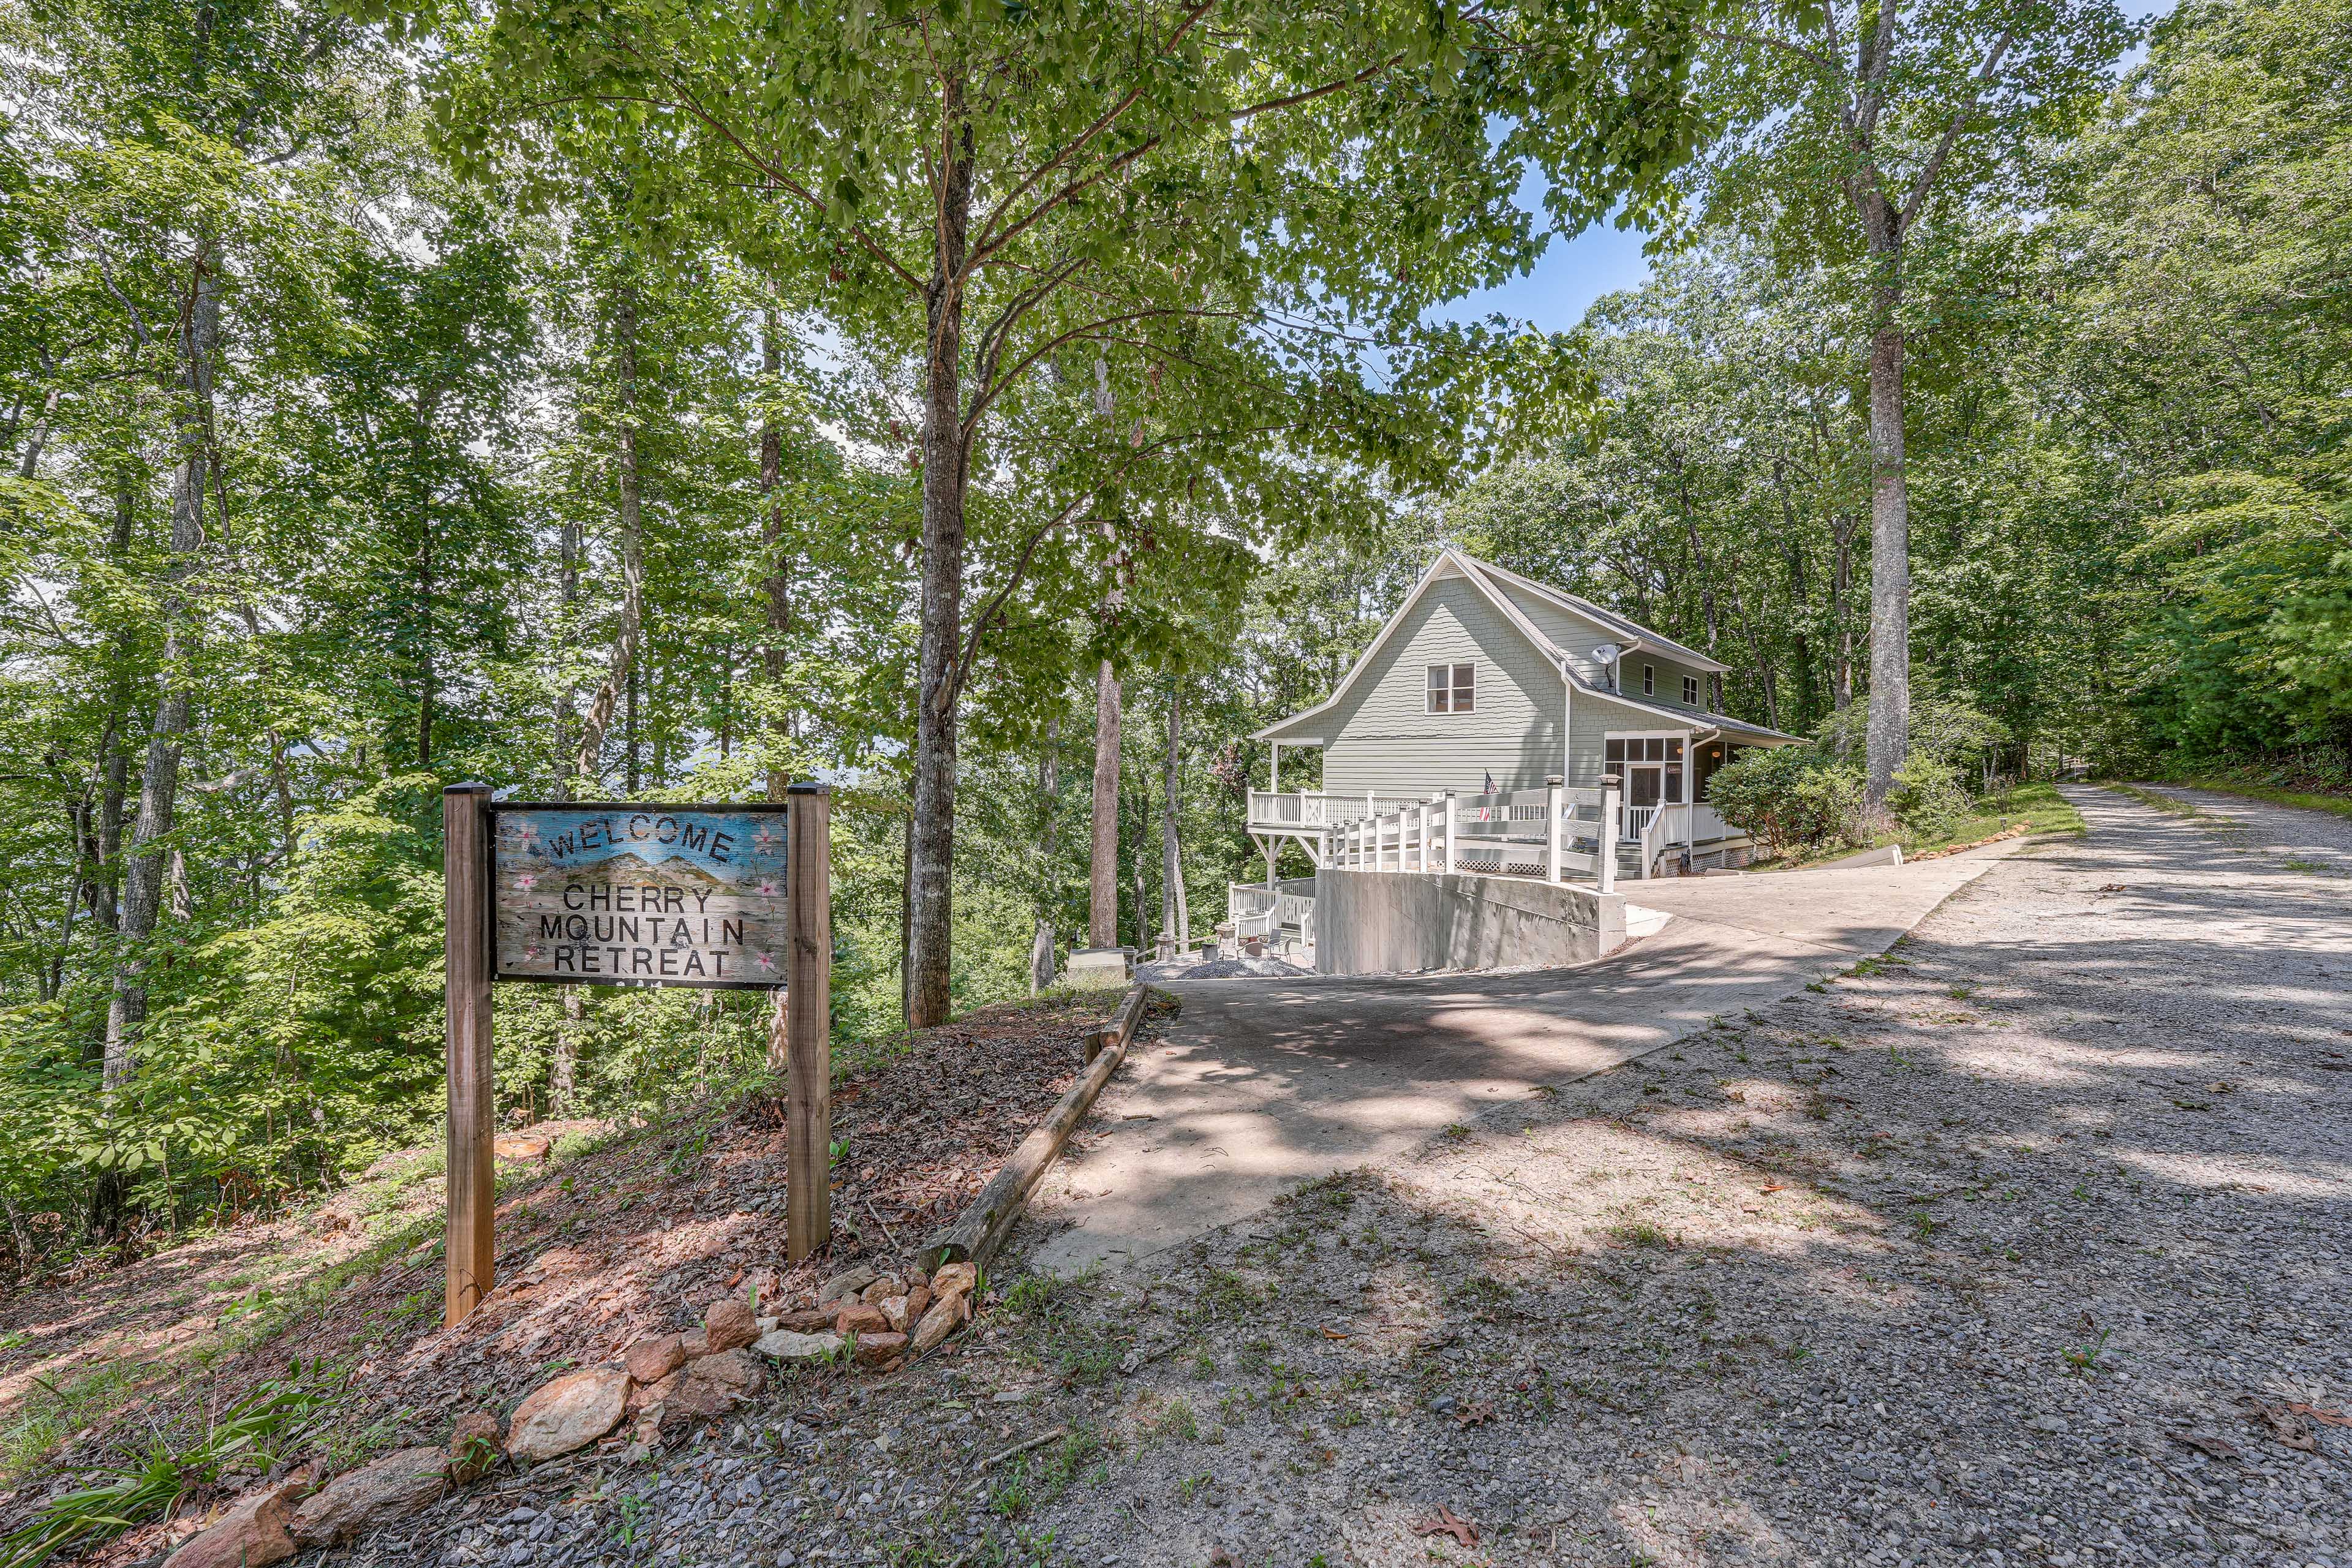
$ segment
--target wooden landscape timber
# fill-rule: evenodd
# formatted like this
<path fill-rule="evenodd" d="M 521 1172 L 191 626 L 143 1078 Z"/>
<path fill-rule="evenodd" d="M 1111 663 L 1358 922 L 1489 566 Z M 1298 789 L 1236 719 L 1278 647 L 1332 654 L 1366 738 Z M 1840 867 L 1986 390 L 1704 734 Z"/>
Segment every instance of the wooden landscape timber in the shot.
<path fill-rule="evenodd" d="M 1087 1070 L 954 1222 L 926 1243 L 917 1256 L 920 1267 L 932 1270 L 950 1261 L 969 1261 L 985 1269 L 1003 1244 L 1042 1176 L 1059 1155 L 1122 1060 L 1148 1005 L 1149 987 L 1139 982 L 1129 990 L 1108 1027 L 1090 1032 L 1086 1040 Z"/>

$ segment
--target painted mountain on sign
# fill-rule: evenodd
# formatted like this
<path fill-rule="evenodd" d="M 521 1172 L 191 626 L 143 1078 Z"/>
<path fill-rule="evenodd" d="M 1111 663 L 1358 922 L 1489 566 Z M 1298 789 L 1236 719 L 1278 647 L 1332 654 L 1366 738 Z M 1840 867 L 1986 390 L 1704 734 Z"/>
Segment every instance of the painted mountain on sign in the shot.
<path fill-rule="evenodd" d="M 580 868 L 607 880 L 640 885 L 651 885 L 709 892 L 730 890 L 734 885 L 682 858 L 670 858 L 650 863 L 632 851 L 625 850 Z"/>

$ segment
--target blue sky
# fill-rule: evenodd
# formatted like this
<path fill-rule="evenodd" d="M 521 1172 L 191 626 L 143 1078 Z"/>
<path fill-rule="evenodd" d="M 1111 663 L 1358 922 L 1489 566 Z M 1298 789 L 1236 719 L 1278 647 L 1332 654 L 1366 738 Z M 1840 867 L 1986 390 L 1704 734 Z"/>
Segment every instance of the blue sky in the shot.
<path fill-rule="evenodd" d="M 1591 302 L 1606 293 L 1637 286 L 1649 277 L 1649 262 L 1643 253 L 1643 235 L 1600 226 L 1568 240 L 1554 237 L 1531 272 L 1465 298 L 1433 314 L 1447 320 L 1470 320 L 1499 312 L 1548 331 L 1564 331 L 1576 326 Z M 2148 20 L 2170 11 L 2175 0 L 2122 0 L 2125 13 L 2137 20 Z M 1544 184 L 1532 174 L 1520 191 L 1520 205 L 1538 214 Z M 2137 46 L 2118 65 L 2118 70 L 2137 63 L 2145 51 Z"/>

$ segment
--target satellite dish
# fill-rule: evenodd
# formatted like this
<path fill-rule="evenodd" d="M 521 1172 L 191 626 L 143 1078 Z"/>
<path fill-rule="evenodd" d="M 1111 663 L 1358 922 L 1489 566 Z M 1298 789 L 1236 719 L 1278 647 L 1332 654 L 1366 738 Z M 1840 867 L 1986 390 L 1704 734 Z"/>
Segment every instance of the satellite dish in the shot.
<path fill-rule="evenodd" d="M 1603 643 L 1591 650 L 1591 656 L 1599 662 L 1613 665 L 1621 656 L 1622 649 L 1615 643 Z"/>

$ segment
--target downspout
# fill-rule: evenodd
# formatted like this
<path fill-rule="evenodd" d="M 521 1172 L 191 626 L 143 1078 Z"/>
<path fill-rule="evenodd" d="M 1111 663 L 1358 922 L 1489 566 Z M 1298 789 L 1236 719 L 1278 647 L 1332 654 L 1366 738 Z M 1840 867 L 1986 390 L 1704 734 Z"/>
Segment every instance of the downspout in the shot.
<path fill-rule="evenodd" d="M 1698 804 L 1696 772 L 1697 752 L 1700 745 L 1721 736 L 1720 727 L 1709 725 L 1702 731 L 1695 729 L 1686 743 L 1685 772 L 1685 850 L 1695 852 L 1696 837 L 1696 811 Z"/>
<path fill-rule="evenodd" d="M 1563 681 L 1563 721 L 1561 775 L 1572 789 L 1576 786 L 1576 774 L 1573 768 L 1573 693 L 1576 680 L 1564 651 L 1559 657 L 1558 667 Z M 1599 855 L 1611 849 L 1610 837 L 1605 822 L 1596 837 L 1595 873 L 1598 877 Z"/>

